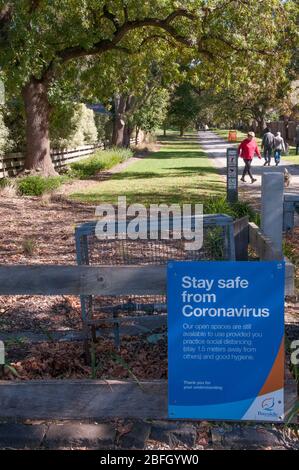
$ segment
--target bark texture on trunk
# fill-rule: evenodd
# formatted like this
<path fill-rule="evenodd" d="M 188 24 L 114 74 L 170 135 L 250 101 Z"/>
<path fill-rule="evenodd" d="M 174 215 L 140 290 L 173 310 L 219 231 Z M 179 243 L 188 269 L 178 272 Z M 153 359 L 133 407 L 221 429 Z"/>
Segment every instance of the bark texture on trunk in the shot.
<path fill-rule="evenodd" d="M 54 168 L 50 153 L 49 124 L 49 120 L 50 108 L 48 98 L 48 87 L 46 82 L 32 78 L 24 87 L 22 91 L 25 106 L 26 122 L 26 140 L 27 144 L 25 162 L 25 169 L 32 170 L 38 170 L 44 176 L 53 176 L 57 174 Z"/>
<path fill-rule="evenodd" d="M 123 146 L 124 135 L 125 125 L 124 116 L 126 109 L 126 98 L 123 94 L 119 96 L 115 97 L 114 102 L 115 114 L 113 124 L 112 145 L 115 146 L 119 146 L 119 147 Z"/>
<path fill-rule="evenodd" d="M 134 129 L 134 127 L 131 127 L 127 125 L 125 125 L 124 136 L 123 142 L 123 146 L 128 148 L 129 146 L 130 148 L 130 142 Z"/>
<path fill-rule="evenodd" d="M 138 127 L 136 127 L 135 140 L 135 144 L 137 147 L 138 143 L 139 133 L 140 131 Z"/>
<path fill-rule="evenodd" d="M 262 136 L 265 128 L 266 128 L 266 121 L 264 117 L 260 117 L 256 119 L 257 121 L 257 130 L 259 135 Z"/>
<path fill-rule="evenodd" d="M 130 141 L 134 128 L 130 121 L 130 114 L 134 108 L 134 99 L 133 95 L 120 95 L 114 98 L 114 105 L 115 113 L 113 127 L 112 145 L 118 146 L 129 147 L 130 145 Z"/>

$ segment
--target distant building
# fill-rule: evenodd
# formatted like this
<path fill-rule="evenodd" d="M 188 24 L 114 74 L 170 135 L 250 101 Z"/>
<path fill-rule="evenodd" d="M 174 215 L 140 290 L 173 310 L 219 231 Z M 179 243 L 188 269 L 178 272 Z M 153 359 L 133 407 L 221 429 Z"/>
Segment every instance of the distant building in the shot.
<path fill-rule="evenodd" d="M 110 115 L 110 112 L 100 103 L 96 104 L 86 104 L 87 108 L 88 108 L 94 111 L 95 113 L 100 114 L 105 114 Z"/>

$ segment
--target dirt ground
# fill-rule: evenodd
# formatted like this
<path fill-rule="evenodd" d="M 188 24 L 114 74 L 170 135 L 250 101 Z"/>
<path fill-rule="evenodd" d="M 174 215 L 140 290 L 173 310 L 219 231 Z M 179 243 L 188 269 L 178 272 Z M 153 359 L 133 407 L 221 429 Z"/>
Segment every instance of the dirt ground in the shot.
<path fill-rule="evenodd" d="M 122 338 L 120 349 L 115 348 L 114 339 L 101 338 L 94 345 L 93 353 L 96 361 L 90 365 L 85 365 L 82 342 L 60 342 L 51 341 L 34 344 L 19 341 L 8 343 L 8 357 L 13 369 L 6 369 L 3 379 L 14 380 L 20 380 L 72 378 L 83 378 L 120 379 L 130 378 L 135 380 L 150 379 L 165 379 L 167 375 L 167 341 L 166 336 L 160 329 L 155 332 L 161 338 L 153 344 L 148 341 L 149 335 L 135 336 L 126 336 Z"/>
<path fill-rule="evenodd" d="M 59 342 L 52 339 L 52 332 L 81 331 L 81 313 L 79 297 L 73 296 L 3 296 L 0 299 L 0 328 L 3 333 L 15 333 L 14 338 L 6 341 L 7 359 L 15 371 L 6 370 L 5 379 L 21 379 L 72 377 L 91 377 L 92 368 L 84 364 L 82 342 Z M 0 238 L 0 263 L 7 264 L 76 264 L 74 232 L 75 226 L 93 218 L 94 208 L 86 204 L 69 201 L 59 195 L 41 198 L 33 197 L 9 197 L 1 195 L 0 199 L 1 215 Z M 104 367 L 97 367 L 97 377 L 127 378 L 136 375 L 140 378 L 161 378 L 167 375 L 167 345 L 165 337 L 153 345 L 147 342 L 147 336 L 123 337 L 120 351 L 116 351 L 113 339 L 106 339 L 98 342 L 95 352 L 98 362 L 102 363 Z M 48 340 L 35 344 L 29 343 L 26 333 L 43 334 Z"/>
<path fill-rule="evenodd" d="M 91 366 L 84 365 L 82 341 L 67 341 L 59 342 L 53 339 L 53 332 L 81 331 L 81 312 L 79 298 L 74 296 L 2 296 L 0 300 L 0 328 L 2 333 L 12 333 L 16 336 L 8 341 L 8 360 L 16 372 L 6 371 L 5 379 L 22 379 L 70 377 L 90 377 L 94 372 Z M 11 197 L 0 195 L 1 218 L 0 233 L 0 263 L 7 264 L 76 264 L 74 233 L 75 226 L 94 218 L 94 207 L 89 205 L 67 200 L 65 196 L 57 195 L 41 198 L 33 197 Z M 148 334 L 123 338 L 119 352 L 114 346 L 113 338 L 100 339 L 95 346 L 96 361 L 100 364 L 96 368 L 96 376 L 104 378 L 125 378 L 135 376 L 139 379 L 167 377 L 167 342 L 164 335 L 154 344 L 148 343 Z M 287 326 L 287 333 L 294 339 L 294 331 L 298 329 L 298 304 L 289 304 L 287 308 L 295 319 L 291 326 Z M 292 252 L 293 258 L 299 258 L 299 226 L 288 239 Z M 46 338 L 42 342 L 31 344 L 24 337 L 25 332 L 41 334 Z M 162 332 L 157 330 L 158 336 Z"/>
<path fill-rule="evenodd" d="M 71 201 L 59 196 L 31 197 L 9 197 L 0 195 L 1 218 L 0 233 L 0 263 L 11 264 L 76 264 L 75 252 L 74 231 L 76 226 L 86 221 L 94 219 L 94 207 L 89 205 Z"/>

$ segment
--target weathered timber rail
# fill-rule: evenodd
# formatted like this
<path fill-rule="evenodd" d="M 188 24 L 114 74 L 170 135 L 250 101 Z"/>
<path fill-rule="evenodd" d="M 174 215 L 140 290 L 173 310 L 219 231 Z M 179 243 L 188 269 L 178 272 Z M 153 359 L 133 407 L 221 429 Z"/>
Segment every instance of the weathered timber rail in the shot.
<path fill-rule="evenodd" d="M 167 417 L 167 381 L 145 381 L 137 382 L 125 380 L 120 381 L 82 380 L 42 380 L 40 381 L 17 382 L 0 381 L 0 418 L 5 419 L 94 419 L 116 417 L 130 417 L 134 418 L 163 419 Z M 0 295 L 109 295 L 166 295 L 166 265 L 92 266 L 85 265 L 73 266 L 45 265 L 1 265 L 0 270 Z M 246 218 L 235 222 L 234 230 L 235 240 L 237 236 L 242 247 L 236 253 L 237 260 L 244 260 L 248 251 L 248 245 L 252 246 L 261 260 L 274 260 L 278 257 L 270 242 L 254 224 L 250 224 Z M 285 406 L 286 413 L 290 410 L 297 398 L 296 385 L 286 367 L 285 394 L 286 401 Z M 286 275 L 286 292 L 289 279 Z"/>
<path fill-rule="evenodd" d="M 54 167 L 59 170 L 67 165 L 88 157 L 98 150 L 102 150 L 106 147 L 103 142 L 99 142 L 93 145 L 86 145 L 75 148 L 63 149 L 51 149 L 51 157 Z M 16 153 L 11 153 L 0 155 L 0 178 L 11 177 L 16 175 L 24 168 L 25 156 L 21 151 Z M 136 139 L 134 138 L 130 138 L 130 145 L 136 145 Z M 137 143 L 141 142 L 141 138 L 137 138 Z"/>
<path fill-rule="evenodd" d="M 41 265 L 0 265 L 0 295 L 113 295 L 144 295 L 165 294 L 166 290 L 166 266 L 145 266 L 83 266 Z"/>

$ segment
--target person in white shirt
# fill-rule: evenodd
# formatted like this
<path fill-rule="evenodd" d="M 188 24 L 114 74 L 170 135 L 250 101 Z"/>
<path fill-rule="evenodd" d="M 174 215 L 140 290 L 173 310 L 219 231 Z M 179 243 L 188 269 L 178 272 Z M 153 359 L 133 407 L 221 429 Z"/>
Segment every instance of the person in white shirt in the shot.
<path fill-rule="evenodd" d="M 280 163 L 281 153 L 284 152 L 285 152 L 286 148 L 284 140 L 281 136 L 281 132 L 277 132 L 275 137 L 274 144 L 274 156 L 276 167 Z"/>

